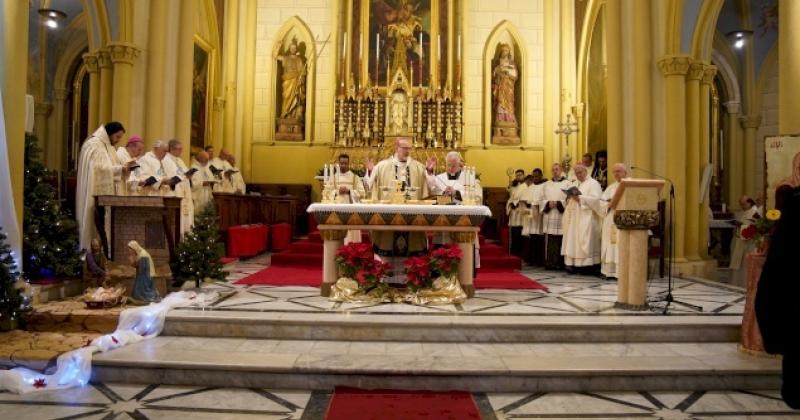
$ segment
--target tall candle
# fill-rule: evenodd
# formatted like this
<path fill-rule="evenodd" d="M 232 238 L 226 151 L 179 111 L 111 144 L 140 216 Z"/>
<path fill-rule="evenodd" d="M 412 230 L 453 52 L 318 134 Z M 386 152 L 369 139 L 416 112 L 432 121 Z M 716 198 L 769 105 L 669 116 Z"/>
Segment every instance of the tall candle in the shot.
<path fill-rule="evenodd" d="M 347 33 L 346 31 L 343 35 L 343 42 L 342 53 L 342 57 L 344 57 L 346 56 L 347 46 Z"/>
<path fill-rule="evenodd" d="M 423 43 L 423 34 L 420 30 L 419 37 L 419 44 L 420 54 L 419 52 L 420 57 L 422 57 L 424 52 Z"/>
<path fill-rule="evenodd" d="M 441 36 L 439 35 L 437 35 L 437 61 L 441 62 Z"/>
<path fill-rule="evenodd" d="M 376 63 L 378 63 L 380 54 L 380 34 L 378 33 L 376 33 L 376 48 L 375 59 Z"/>
<path fill-rule="evenodd" d="M 457 60 L 460 61 L 461 57 L 461 37 L 460 33 L 457 37 Z"/>

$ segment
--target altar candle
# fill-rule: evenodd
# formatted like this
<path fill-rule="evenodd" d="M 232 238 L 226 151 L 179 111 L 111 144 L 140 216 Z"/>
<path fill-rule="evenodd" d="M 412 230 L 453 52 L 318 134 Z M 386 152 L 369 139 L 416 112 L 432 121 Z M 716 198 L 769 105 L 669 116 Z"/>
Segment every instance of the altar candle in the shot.
<path fill-rule="evenodd" d="M 461 57 L 461 38 L 460 33 L 457 37 L 457 60 L 460 61 Z"/>
<path fill-rule="evenodd" d="M 347 33 L 346 31 L 343 35 L 343 41 L 342 56 L 345 57 L 346 57 L 347 47 Z"/>
<path fill-rule="evenodd" d="M 379 60 L 380 52 L 380 34 L 378 33 L 376 33 L 376 51 L 375 55 L 376 67 Z"/>
<path fill-rule="evenodd" d="M 439 35 L 437 35 L 437 61 L 441 62 L 441 36 Z"/>

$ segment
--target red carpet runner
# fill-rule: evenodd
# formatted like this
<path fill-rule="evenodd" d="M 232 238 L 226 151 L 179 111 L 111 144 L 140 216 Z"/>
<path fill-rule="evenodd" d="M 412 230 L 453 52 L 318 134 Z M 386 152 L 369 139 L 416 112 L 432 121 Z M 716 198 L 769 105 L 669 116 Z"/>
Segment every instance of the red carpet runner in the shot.
<path fill-rule="evenodd" d="M 457 391 L 445 392 L 420 391 L 374 390 L 365 390 L 342 387 L 337 387 L 331 399 L 325 418 L 327 420 L 421 420 L 446 419 L 459 420 L 480 419 L 480 414 L 470 393 Z"/>

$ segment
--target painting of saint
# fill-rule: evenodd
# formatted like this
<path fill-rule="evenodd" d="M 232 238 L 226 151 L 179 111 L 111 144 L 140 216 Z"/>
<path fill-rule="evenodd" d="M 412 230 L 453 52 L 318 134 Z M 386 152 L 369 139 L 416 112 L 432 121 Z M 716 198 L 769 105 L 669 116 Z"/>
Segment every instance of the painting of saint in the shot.
<path fill-rule="evenodd" d="M 191 120 L 190 143 L 193 149 L 205 147 L 207 123 L 208 101 L 208 79 L 209 53 L 203 48 L 197 44 L 194 45 L 193 68 L 192 91 L 191 114 Z"/>
<path fill-rule="evenodd" d="M 431 0 L 373 0 L 370 6 L 371 10 L 369 23 L 370 33 L 370 52 L 369 61 L 370 77 L 374 80 L 385 81 L 387 64 L 390 68 L 396 63 L 404 63 L 406 70 L 413 63 L 414 67 L 415 85 L 420 83 L 419 77 L 423 77 L 422 84 L 426 83 L 430 65 L 430 48 Z M 379 62 L 377 68 L 375 61 L 375 52 L 378 48 L 374 34 L 379 34 L 380 43 Z"/>

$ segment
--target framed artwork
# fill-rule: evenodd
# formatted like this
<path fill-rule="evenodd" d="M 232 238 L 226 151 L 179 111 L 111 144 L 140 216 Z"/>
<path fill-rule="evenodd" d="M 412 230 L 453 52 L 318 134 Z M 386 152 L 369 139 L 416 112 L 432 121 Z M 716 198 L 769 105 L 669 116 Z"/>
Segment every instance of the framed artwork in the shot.
<path fill-rule="evenodd" d="M 789 188 L 800 186 L 800 136 L 770 136 L 765 138 L 765 172 L 766 194 L 766 209 L 776 208 L 776 191 Z"/>
<path fill-rule="evenodd" d="M 208 131 L 210 103 L 209 98 L 209 80 L 210 82 L 209 60 L 211 47 L 195 37 L 193 57 L 193 69 L 192 90 L 190 142 L 192 149 L 202 148 L 206 145 Z"/>

